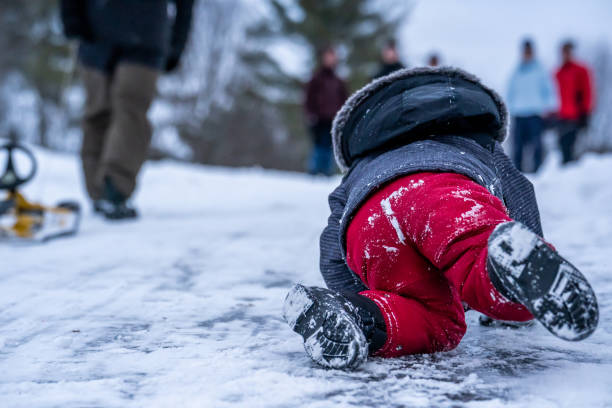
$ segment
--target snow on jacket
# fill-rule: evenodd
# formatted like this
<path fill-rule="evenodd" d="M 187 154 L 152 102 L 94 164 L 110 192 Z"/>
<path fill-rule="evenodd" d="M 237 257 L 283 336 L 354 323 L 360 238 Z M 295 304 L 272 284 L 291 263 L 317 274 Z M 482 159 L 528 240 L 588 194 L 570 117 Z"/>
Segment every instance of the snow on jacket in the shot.
<path fill-rule="evenodd" d="M 510 79 L 508 89 L 506 102 L 509 110 L 512 115 L 521 117 L 537 115 L 541 116 L 549 112 L 557 111 L 557 100 L 551 76 L 544 69 L 538 61 L 533 60 L 528 62 L 522 62 L 516 69 Z"/>
<path fill-rule="evenodd" d="M 343 80 L 339 78 L 333 70 L 328 68 L 320 68 L 314 75 L 306 87 L 305 109 L 307 115 L 311 121 L 315 123 L 320 121 L 327 122 L 331 122 L 348 97 L 348 92 L 345 84 Z"/>
<path fill-rule="evenodd" d="M 355 212 L 368 197 L 384 184 L 403 176 L 420 172 L 450 172 L 465 175 L 486 188 L 503 201 L 512 218 L 521 222 L 542 236 L 539 214 L 532 185 L 514 166 L 504 153 L 500 145 L 507 133 L 507 111 L 500 97 L 470 74 L 454 68 L 420 68 L 402 70 L 374 81 L 350 97 L 334 120 L 333 139 L 337 164 L 346 173 L 340 185 L 329 197 L 331 214 L 320 240 L 320 269 L 327 285 L 330 289 L 357 292 L 366 289 L 363 283 L 346 265 L 345 242 L 346 231 Z"/>
<path fill-rule="evenodd" d="M 166 58 L 179 58 L 185 47 L 189 34 L 194 0 L 61 0 L 61 14 L 65 33 L 68 37 L 82 40 L 78 56 L 84 64 L 106 71 L 116 58 L 126 59 L 159 69 L 164 65 Z M 170 2 L 175 5 L 175 15 L 172 19 L 168 11 Z M 120 48 L 122 55 L 117 55 Z"/>
<path fill-rule="evenodd" d="M 584 115 L 588 115 L 592 112 L 594 105 L 594 94 L 591 79 L 591 75 L 587 67 L 572 61 L 562 65 L 556 73 L 556 77 L 560 100 L 559 118 L 569 120 L 578 120 Z"/>

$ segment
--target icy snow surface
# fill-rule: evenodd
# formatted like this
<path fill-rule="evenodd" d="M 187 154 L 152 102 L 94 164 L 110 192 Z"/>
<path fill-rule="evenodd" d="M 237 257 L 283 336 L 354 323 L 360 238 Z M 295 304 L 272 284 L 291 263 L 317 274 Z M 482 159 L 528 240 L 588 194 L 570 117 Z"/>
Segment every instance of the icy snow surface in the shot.
<path fill-rule="evenodd" d="M 452 352 L 390 360 L 372 359 L 358 372 L 329 371 L 317 367 L 307 358 L 300 340 L 281 319 L 282 302 L 293 281 L 322 285 L 318 271 L 318 237 L 328 215 L 326 197 L 338 180 L 324 180 L 277 172 L 196 167 L 165 162 L 147 164 L 136 201 L 143 215 L 140 221 L 109 225 L 86 211 L 80 236 L 39 245 L 0 245 L 0 407 L 332 407 L 496 407 L 502 405 L 513 407 L 611 407 L 612 401 L 612 157 L 587 157 L 580 165 L 561 170 L 551 164 L 535 180 L 547 238 L 591 279 L 601 306 L 601 325 L 594 335 L 582 343 L 568 343 L 554 338 L 540 326 L 517 330 L 479 327 L 476 314 L 468 313 L 469 329 L 461 345 Z M 50 202 L 65 198 L 83 198 L 76 159 L 40 152 L 41 174 L 27 190 L 30 197 Z"/>

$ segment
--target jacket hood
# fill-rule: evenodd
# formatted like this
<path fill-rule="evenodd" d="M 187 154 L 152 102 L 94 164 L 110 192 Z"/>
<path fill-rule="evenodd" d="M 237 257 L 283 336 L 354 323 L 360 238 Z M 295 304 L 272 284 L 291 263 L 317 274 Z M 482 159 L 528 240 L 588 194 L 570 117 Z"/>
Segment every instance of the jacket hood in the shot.
<path fill-rule="evenodd" d="M 336 162 L 342 171 L 346 172 L 356 159 L 369 153 L 397 147 L 417 140 L 452 134 L 456 135 L 487 134 L 497 141 L 504 141 L 508 131 L 508 112 L 502 99 L 496 92 L 482 84 L 478 78 L 460 69 L 449 67 L 421 68 L 399 70 L 371 82 L 349 98 L 335 117 L 332 130 L 333 145 Z"/>

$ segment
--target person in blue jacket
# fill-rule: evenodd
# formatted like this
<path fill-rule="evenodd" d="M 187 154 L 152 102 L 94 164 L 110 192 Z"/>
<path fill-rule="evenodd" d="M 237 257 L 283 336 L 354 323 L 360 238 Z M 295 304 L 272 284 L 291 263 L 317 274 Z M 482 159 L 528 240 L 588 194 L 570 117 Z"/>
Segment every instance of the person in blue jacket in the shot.
<path fill-rule="evenodd" d="M 513 119 L 512 123 L 513 147 L 512 157 L 517 168 L 524 172 L 527 168 L 523 162 L 527 147 L 531 152 L 532 168 L 534 172 L 538 170 L 543 161 L 542 135 L 544 128 L 544 117 L 556 109 L 557 102 L 552 80 L 549 74 L 535 57 L 533 40 L 527 39 L 522 42 L 522 59 L 510 79 L 507 95 L 507 104 Z"/>

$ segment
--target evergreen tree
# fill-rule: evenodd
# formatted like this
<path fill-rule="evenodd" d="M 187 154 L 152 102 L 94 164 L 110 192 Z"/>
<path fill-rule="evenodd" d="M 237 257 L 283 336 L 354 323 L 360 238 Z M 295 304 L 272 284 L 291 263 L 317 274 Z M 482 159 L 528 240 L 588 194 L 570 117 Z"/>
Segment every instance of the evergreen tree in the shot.
<path fill-rule="evenodd" d="M 248 70 L 243 77 L 250 98 L 257 101 L 258 109 L 271 108 L 278 114 L 283 130 L 284 156 L 293 158 L 292 168 L 302 169 L 310 148 L 309 138 L 302 110 L 304 78 L 296 77 L 286 73 L 279 62 L 271 53 L 272 45 L 279 42 L 289 44 L 307 53 L 310 71 L 316 68 L 318 50 L 328 44 L 337 48 L 341 61 L 340 72 L 348 82 L 349 90 L 353 91 L 367 83 L 376 71 L 380 61 L 380 50 L 387 40 L 395 36 L 400 20 L 404 18 L 411 2 L 399 4 L 383 1 L 361 0 L 295 0 L 291 2 L 276 0 L 268 0 L 272 15 L 248 29 L 248 43 L 243 50 L 241 59 Z"/>
<path fill-rule="evenodd" d="M 278 65 L 266 52 L 249 41 L 257 27 L 253 27 L 253 4 L 244 0 L 202 0 L 196 4 L 194 15 L 195 23 L 180 72 L 161 81 L 161 99 L 172 111 L 166 123 L 158 124 L 158 128 L 171 127 L 178 130 L 182 141 L 190 148 L 192 161 L 211 164 L 237 166 L 259 166 L 295 170 L 302 168 L 300 152 L 305 148 L 295 149 L 296 144 L 289 140 L 289 136 L 281 117 L 279 107 L 287 93 L 299 86 L 286 77 Z M 156 150 L 155 155 L 166 153 Z"/>
<path fill-rule="evenodd" d="M 63 92 L 70 69 L 70 50 L 62 35 L 58 15 L 58 1 L 34 0 L 25 2 L 17 0 L 3 0 L 0 6 L 0 46 L 5 51 L 0 55 L 0 82 L 15 73 L 22 76 L 27 90 L 34 91 L 37 97 L 36 112 L 38 119 L 38 140 L 32 140 L 50 148 L 54 143 L 50 134 L 50 122 L 59 120 L 58 116 L 65 116 L 61 102 Z M 11 100 L 3 100 L 2 103 L 10 106 Z M 15 95 L 2 95 L 3 98 L 11 98 Z"/>
<path fill-rule="evenodd" d="M 316 64 L 316 51 L 325 45 L 337 46 L 348 74 L 348 80 L 351 90 L 361 87 L 371 78 L 379 62 L 381 48 L 386 41 L 395 36 L 400 20 L 404 17 L 412 3 L 408 2 L 403 3 L 367 0 L 297 0 L 291 4 L 278 0 L 270 0 L 280 24 L 280 30 L 284 35 L 298 39 L 309 45 L 312 64 Z"/>

